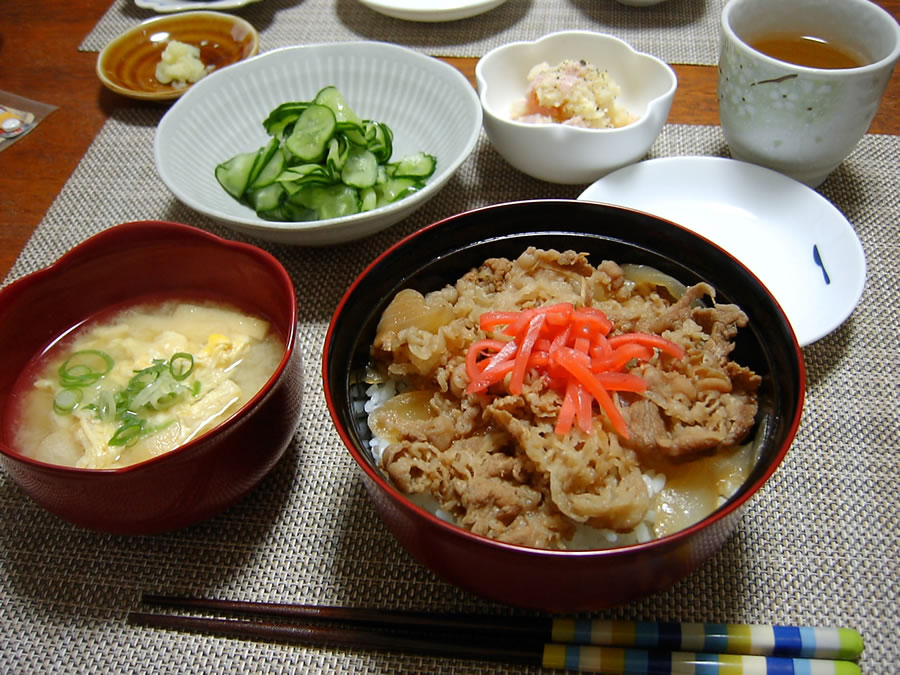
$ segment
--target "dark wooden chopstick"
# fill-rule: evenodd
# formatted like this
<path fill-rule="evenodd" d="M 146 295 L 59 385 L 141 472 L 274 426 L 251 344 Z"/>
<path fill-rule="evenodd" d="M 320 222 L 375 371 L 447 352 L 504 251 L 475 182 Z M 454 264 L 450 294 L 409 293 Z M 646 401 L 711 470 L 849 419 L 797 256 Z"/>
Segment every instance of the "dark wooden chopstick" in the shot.
<path fill-rule="evenodd" d="M 200 632 L 213 635 L 302 644 L 314 646 L 338 647 L 359 650 L 389 651 L 412 654 L 519 664 L 541 664 L 543 644 L 537 642 L 534 646 L 486 645 L 479 641 L 467 643 L 446 640 L 442 635 L 439 640 L 424 634 L 414 635 L 388 633 L 376 629 L 279 623 L 256 619 L 244 619 L 166 614 L 160 613 L 132 612 L 128 614 L 129 623 L 142 626 L 174 630 Z"/>
<path fill-rule="evenodd" d="M 141 601 L 146 604 L 177 609 L 186 609 L 269 618 L 276 617 L 309 621 L 330 621 L 363 625 L 389 626 L 398 629 L 424 631 L 435 629 L 443 634 L 461 632 L 468 634 L 481 633 L 493 639 L 502 638 L 528 640 L 549 640 L 552 632 L 552 618 L 520 616 L 509 622 L 505 617 L 470 613 L 439 613 L 409 610 L 298 604 L 227 600 L 222 599 L 144 594 Z"/>

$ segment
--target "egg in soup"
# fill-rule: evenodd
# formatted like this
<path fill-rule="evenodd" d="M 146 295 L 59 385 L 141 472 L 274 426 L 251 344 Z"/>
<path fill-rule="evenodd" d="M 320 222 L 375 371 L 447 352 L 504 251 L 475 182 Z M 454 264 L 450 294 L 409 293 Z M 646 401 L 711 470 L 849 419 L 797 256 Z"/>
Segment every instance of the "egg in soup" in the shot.
<path fill-rule="evenodd" d="M 48 463 L 90 469 L 113 469 L 141 462 L 172 450 L 213 429 L 234 414 L 262 388 L 276 370 L 284 354 L 284 343 L 265 320 L 226 306 L 202 302 L 170 301 L 132 306 L 97 322 L 88 322 L 56 343 L 28 367 L 16 386 L 15 405 L 17 412 L 16 449 L 26 456 Z"/>

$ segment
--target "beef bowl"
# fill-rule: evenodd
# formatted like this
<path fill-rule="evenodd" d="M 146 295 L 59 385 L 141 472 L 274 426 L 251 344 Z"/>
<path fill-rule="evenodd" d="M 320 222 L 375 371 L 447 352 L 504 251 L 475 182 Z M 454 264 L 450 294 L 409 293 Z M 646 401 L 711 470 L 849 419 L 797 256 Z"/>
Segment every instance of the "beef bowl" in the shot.
<path fill-rule="evenodd" d="M 671 222 L 633 210 L 592 202 L 538 200 L 489 206 L 442 220 L 402 240 L 372 262 L 346 292 L 330 322 L 323 355 L 324 388 L 333 423 L 358 466 L 377 513 L 410 554 L 451 583 L 501 603 L 553 611 L 594 610 L 621 604 L 661 590 L 689 574 L 724 543 L 737 524 L 743 506 L 777 470 L 798 430 L 805 391 L 805 369 L 798 342 L 781 308 L 753 273 L 713 243 Z"/>
<path fill-rule="evenodd" d="M 115 225 L 74 247 L 51 265 L 21 278 L 0 289 L 0 348 L 5 356 L 0 365 L 0 464 L 25 493 L 51 513 L 82 527 L 119 534 L 151 534 L 183 527 L 211 517 L 243 497 L 275 466 L 292 440 L 301 412 L 301 361 L 296 345 L 297 304 L 293 285 L 284 267 L 270 254 L 254 246 L 224 239 L 200 229 L 172 222 L 146 221 Z"/>

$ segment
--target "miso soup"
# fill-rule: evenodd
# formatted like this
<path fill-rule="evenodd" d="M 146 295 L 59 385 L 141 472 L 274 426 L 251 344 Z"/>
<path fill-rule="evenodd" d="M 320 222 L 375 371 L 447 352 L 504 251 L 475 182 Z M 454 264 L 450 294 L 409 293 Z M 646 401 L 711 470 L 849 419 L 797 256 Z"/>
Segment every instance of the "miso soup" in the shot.
<path fill-rule="evenodd" d="M 48 463 L 91 469 L 121 468 L 166 453 L 209 431 L 235 413 L 261 389 L 276 370 L 284 354 L 284 342 L 267 321 L 220 304 L 175 300 L 131 306 L 97 321 L 88 322 L 60 340 L 31 364 L 17 382 L 14 399 L 16 425 L 15 448 L 24 455 Z"/>

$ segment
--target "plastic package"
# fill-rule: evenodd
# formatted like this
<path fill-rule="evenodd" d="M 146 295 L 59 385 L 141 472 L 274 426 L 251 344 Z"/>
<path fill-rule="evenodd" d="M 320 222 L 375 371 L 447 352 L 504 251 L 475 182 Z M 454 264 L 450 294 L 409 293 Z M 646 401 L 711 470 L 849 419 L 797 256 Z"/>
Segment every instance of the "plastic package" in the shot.
<path fill-rule="evenodd" d="M 34 129 L 43 119 L 57 108 L 51 105 L 32 100 L 0 90 L 0 151 L 5 149 Z"/>

